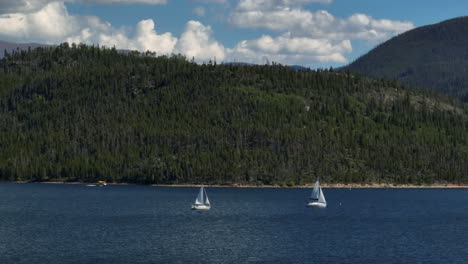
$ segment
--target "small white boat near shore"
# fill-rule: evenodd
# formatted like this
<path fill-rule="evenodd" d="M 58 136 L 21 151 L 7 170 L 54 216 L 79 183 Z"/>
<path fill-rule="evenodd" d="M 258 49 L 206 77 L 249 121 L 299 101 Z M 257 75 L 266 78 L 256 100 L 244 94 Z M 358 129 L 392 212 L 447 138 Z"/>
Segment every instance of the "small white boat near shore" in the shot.
<path fill-rule="evenodd" d="M 101 180 L 96 183 L 94 185 L 93 183 L 85 185 L 87 187 L 94 187 L 98 186 L 100 187 L 107 186 L 107 185 L 106 181 L 103 181 Z"/>
<path fill-rule="evenodd" d="M 100 180 L 99 182 L 98 180 L 98 186 L 102 187 L 103 186 L 107 186 L 107 185 L 106 181 L 104 181 Z"/>
<path fill-rule="evenodd" d="M 322 208 L 326 208 L 327 204 L 326 200 L 323 193 L 322 189 L 320 186 L 319 180 L 317 180 L 313 189 L 307 205 L 307 207 Z"/>
<path fill-rule="evenodd" d="M 210 210 L 211 206 L 211 205 L 204 187 L 201 187 L 198 195 L 194 203 L 191 208 L 194 210 L 205 211 Z"/>

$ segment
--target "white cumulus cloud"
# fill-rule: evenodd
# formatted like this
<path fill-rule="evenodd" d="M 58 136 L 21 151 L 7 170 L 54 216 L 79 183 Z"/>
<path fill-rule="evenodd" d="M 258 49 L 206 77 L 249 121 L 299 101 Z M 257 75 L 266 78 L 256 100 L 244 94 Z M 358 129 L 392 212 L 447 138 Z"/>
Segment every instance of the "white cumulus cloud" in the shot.
<path fill-rule="evenodd" d="M 285 34 L 274 38 L 268 35 L 264 35 L 258 39 L 241 41 L 232 49 L 227 50 L 229 60 L 238 60 L 253 63 L 265 63 L 266 60 L 270 61 L 274 61 L 287 64 L 310 64 L 313 62 L 328 62 L 343 63 L 347 61 L 343 54 L 348 53 L 352 51 L 352 47 L 349 40 L 337 41 L 332 41 L 324 39 L 314 39 L 302 37 L 293 37 L 289 34 Z"/>
<path fill-rule="evenodd" d="M 57 0 L 1 0 L 0 3 L 0 14 L 15 13 L 19 13 L 32 12 L 37 11 L 42 8 L 46 5 L 51 2 L 55 2 Z"/>
<path fill-rule="evenodd" d="M 206 4 L 223 4 L 223 13 L 229 11 L 228 22 L 236 27 L 243 28 L 256 28 L 270 30 L 257 38 L 241 40 L 231 48 L 227 48 L 217 41 L 210 26 L 194 21 L 188 21 L 184 31 L 178 37 L 169 32 L 158 32 L 156 23 L 151 19 L 142 20 L 133 27 L 118 28 L 96 16 L 82 16 L 69 14 L 65 3 L 69 2 L 94 4 L 143 4 L 154 5 L 166 3 L 170 0 L 0 0 L 0 39 L 19 42 L 36 42 L 48 44 L 57 44 L 62 42 L 96 44 L 125 49 L 144 51 L 150 50 L 160 54 L 180 53 L 190 59 L 194 57 L 199 62 L 211 60 L 224 61 L 241 61 L 255 63 L 264 63 L 268 60 L 288 64 L 296 64 L 311 65 L 315 63 L 346 63 L 348 54 L 352 52 L 352 41 L 369 41 L 373 44 L 415 27 L 411 22 L 385 19 L 377 19 L 365 14 L 357 13 L 345 18 L 337 17 L 324 10 L 314 11 L 309 10 L 304 7 L 312 3 L 329 4 L 333 0 L 239 0 L 236 7 L 231 7 L 232 2 L 225 0 L 190 0 L 201 4 L 191 10 L 200 17 L 215 14 L 213 7 L 207 7 Z"/>
<path fill-rule="evenodd" d="M 153 5 L 166 4 L 168 0 L 0 0 L 0 14 L 23 13 L 27 13 L 36 12 L 44 7 L 49 4 L 58 2 L 61 3 L 65 2 L 86 3 L 91 4 L 95 3 L 100 4 L 144 4 Z"/>
<path fill-rule="evenodd" d="M 223 45 L 216 41 L 213 37 L 213 33 L 211 27 L 203 25 L 203 24 L 197 21 L 188 21 L 186 27 L 185 32 L 181 34 L 175 48 L 175 53 L 180 53 L 185 55 L 189 58 L 195 57 L 196 61 L 203 61 L 212 60 L 223 61 L 225 54 L 225 49 Z"/>
<path fill-rule="evenodd" d="M 228 50 L 229 57 L 235 57 L 257 61 L 259 56 L 283 63 L 304 64 L 309 65 L 316 62 L 329 63 L 347 63 L 346 55 L 352 52 L 351 41 L 362 41 L 372 43 L 383 41 L 395 35 L 414 28 L 413 23 L 406 21 L 399 21 L 384 19 L 376 19 L 369 15 L 357 13 L 345 18 L 336 17 L 325 10 L 312 11 L 303 7 L 307 4 L 314 3 L 328 4 L 333 0 L 240 0 L 237 5 L 232 11 L 228 19 L 229 23 L 239 28 L 260 29 L 266 29 L 270 31 L 277 32 L 280 36 L 274 37 L 266 35 L 254 40 L 243 40 L 233 48 Z"/>
<path fill-rule="evenodd" d="M 275 31 L 282 32 L 286 31 L 296 36 L 305 36 L 315 38 L 340 39 L 353 39 L 373 41 L 380 41 L 410 29 L 414 28 L 413 23 L 406 21 L 397 21 L 385 19 L 375 19 L 369 15 L 361 14 L 355 14 L 347 18 L 339 18 L 334 16 L 327 11 L 321 10 L 314 12 L 300 8 L 294 8 L 284 5 L 259 5 L 263 1 L 241 0 L 238 6 L 231 15 L 229 20 L 231 24 L 244 28 L 264 28 Z M 301 1 L 272 1 L 262 0 L 266 2 L 279 2 L 283 3 L 290 2 L 304 2 L 307 0 Z"/>
<path fill-rule="evenodd" d="M 332 2 L 332 0 L 240 0 L 237 7 L 238 10 L 248 11 L 255 10 L 271 10 L 277 8 L 300 6 L 311 3 L 322 3 L 327 4 Z"/>
<path fill-rule="evenodd" d="M 19 13 L 0 15 L 0 38 L 21 42 L 36 42 L 50 44 L 56 44 L 65 41 L 73 43 L 77 43 L 98 44 L 108 46 L 115 46 L 122 49 L 134 49 L 142 51 L 150 50 L 163 54 L 171 54 L 178 39 L 170 33 L 158 34 L 155 29 L 155 25 L 153 20 L 142 20 L 137 24 L 133 35 L 125 29 L 117 28 L 95 16 L 74 16 L 69 14 L 65 5 L 63 2 L 52 2 L 36 12 L 23 14 Z"/>
<path fill-rule="evenodd" d="M 94 3 L 109 4 L 146 4 L 155 5 L 162 4 L 166 4 L 168 0 L 74 0 L 76 2 Z M 74 1 L 73 0 L 69 0 L 72 1 Z"/>
<path fill-rule="evenodd" d="M 17 13 L 0 15 L 0 39 L 7 39 L 19 42 L 36 42 L 48 44 L 56 44 L 66 41 L 70 43 L 76 43 L 97 44 L 120 49 L 126 49 L 144 51 L 153 51 L 159 54 L 181 53 L 189 58 L 195 57 L 197 61 L 217 60 L 222 61 L 225 56 L 225 47 L 214 39 L 212 28 L 197 21 L 188 21 L 185 30 L 181 35 L 179 39 L 168 32 L 162 33 L 157 33 L 155 23 L 152 19 L 142 20 L 130 31 L 126 28 L 117 28 L 95 16 L 74 16 L 69 14 L 64 2 L 52 2 L 36 12 L 28 13 Z"/>
<path fill-rule="evenodd" d="M 163 54 L 167 55 L 172 53 L 177 42 L 177 38 L 168 32 L 160 34 L 157 33 L 155 29 L 155 24 L 153 20 L 142 20 L 136 25 L 135 32 L 132 37 L 127 31 L 120 29 L 116 29 L 109 24 L 98 20 L 91 20 L 87 19 L 87 26 L 75 34 L 66 38 L 66 42 L 75 43 L 100 44 L 109 47 L 114 47 L 121 49 L 137 50 L 142 51 L 153 51 L 159 54 Z"/>
<path fill-rule="evenodd" d="M 0 15 L 0 37 L 9 37 L 18 40 L 25 40 L 42 41 L 47 40 L 48 43 L 55 42 L 63 40 L 63 36 L 70 34 L 81 26 L 75 17 L 69 15 L 63 2 L 53 2 L 36 12 L 27 14 L 17 13 Z"/>
<path fill-rule="evenodd" d="M 153 20 L 149 19 L 150 20 L 144 20 L 139 22 L 137 26 L 136 34 L 135 38 L 137 49 L 145 51 L 149 50 L 152 51 L 156 51 L 165 54 L 171 54 L 177 42 L 177 38 L 173 37 L 171 33 L 165 33 L 158 35 L 155 30 L 155 25 Z"/>

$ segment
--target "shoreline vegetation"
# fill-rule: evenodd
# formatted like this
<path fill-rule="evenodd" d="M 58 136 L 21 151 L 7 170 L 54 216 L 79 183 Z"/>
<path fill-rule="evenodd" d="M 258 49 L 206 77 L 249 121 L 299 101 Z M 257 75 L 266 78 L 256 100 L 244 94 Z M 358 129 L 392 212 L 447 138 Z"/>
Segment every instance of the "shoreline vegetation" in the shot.
<path fill-rule="evenodd" d="M 468 188 L 468 184 L 439 183 L 433 184 L 423 184 L 419 185 L 415 184 L 401 184 L 379 183 L 368 183 L 362 184 L 354 183 L 350 184 L 338 183 L 321 183 L 322 188 L 351 189 L 373 189 L 384 188 L 395 189 L 418 188 L 426 189 L 435 188 Z M 211 188 L 281 188 L 290 189 L 313 188 L 314 184 L 310 182 L 310 184 L 290 186 L 272 185 L 260 185 L 238 184 L 212 184 L 214 185 L 206 184 L 148 184 L 145 186 L 162 187 L 199 187 L 203 186 Z M 60 184 L 79 185 L 96 184 L 93 182 L 71 182 L 49 181 L 42 182 L 20 181 L 3 181 L 2 183 L 8 183 L 25 184 L 29 183 L 36 184 Z M 144 185 L 146 184 L 123 183 L 107 183 L 107 185 L 125 186 L 130 185 Z"/>

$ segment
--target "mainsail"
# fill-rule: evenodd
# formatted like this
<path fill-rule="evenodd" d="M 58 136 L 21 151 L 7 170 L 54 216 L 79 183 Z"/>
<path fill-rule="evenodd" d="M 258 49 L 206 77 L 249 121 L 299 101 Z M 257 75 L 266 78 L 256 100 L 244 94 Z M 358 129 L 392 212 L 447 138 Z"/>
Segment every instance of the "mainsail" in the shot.
<path fill-rule="evenodd" d="M 209 202 L 208 196 L 206 192 L 207 191 L 204 191 L 205 197 L 205 203 L 206 205 L 210 205 L 210 200 Z"/>
<path fill-rule="evenodd" d="M 195 201 L 195 204 L 199 205 L 204 204 L 204 187 L 201 187 L 198 195 Z"/>
<path fill-rule="evenodd" d="M 312 191 L 310 198 L 312 200 L 318 200 L 320 195 L 321 189 L 319 183 L 319 181 L 317 180 Z"/>
<path fill-rule="evenodd" d="M 326 201 L 321 188 L 319 186 L 319 195 L 318 202 L 325 204 L 326 204 Z"/>

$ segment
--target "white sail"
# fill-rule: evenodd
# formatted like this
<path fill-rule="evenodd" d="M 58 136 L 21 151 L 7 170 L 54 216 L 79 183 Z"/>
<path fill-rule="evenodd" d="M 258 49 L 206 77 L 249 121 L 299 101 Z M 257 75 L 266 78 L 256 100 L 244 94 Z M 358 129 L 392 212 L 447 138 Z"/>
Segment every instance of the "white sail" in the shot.
<path fill-rule="evenodd" d="M 198 195 L 195 201 L 196 206 L 197 205 L 204 204 L 204 187 L 201 187 Z"/>
<path fill-rule="evenodd" d="M 326 204 L 326 202 L 323 192 L 321 188 L 319 188 L 319 195 L 318 202 L 321 203 Z"/>
<path fill-rule="evenodd" d="M 310 199 L 315 200 L 319 199 L 320 191 L 321 190 L 320 185 L 318 179 L 315 184 L 311 194 Z"/>
<path fill-rule="evenodd" d="M 208 196 L 205 190 L 205 204 L 209 206 L 210 204 L 210 200 L 209 202 Z"/>

